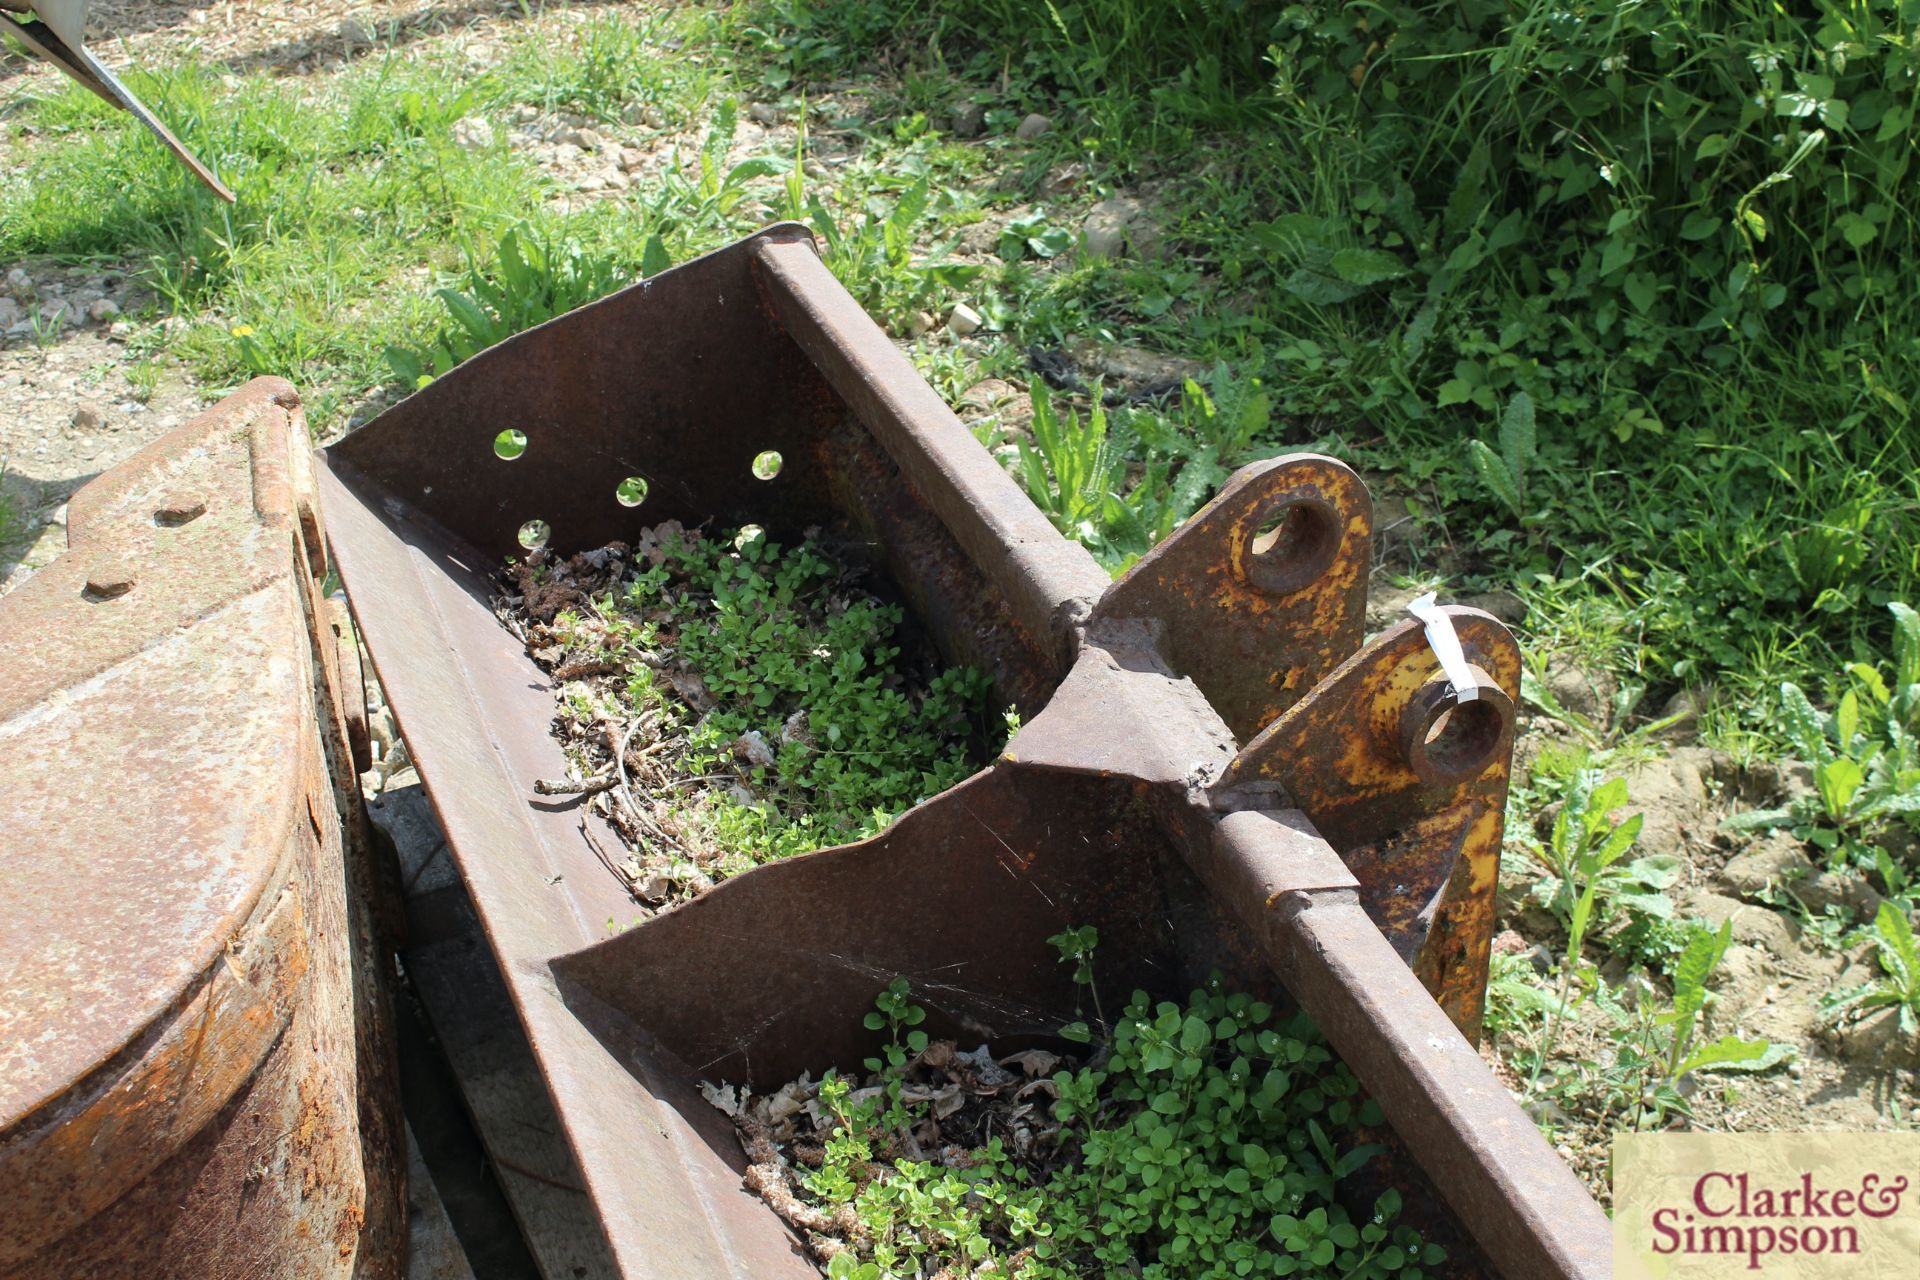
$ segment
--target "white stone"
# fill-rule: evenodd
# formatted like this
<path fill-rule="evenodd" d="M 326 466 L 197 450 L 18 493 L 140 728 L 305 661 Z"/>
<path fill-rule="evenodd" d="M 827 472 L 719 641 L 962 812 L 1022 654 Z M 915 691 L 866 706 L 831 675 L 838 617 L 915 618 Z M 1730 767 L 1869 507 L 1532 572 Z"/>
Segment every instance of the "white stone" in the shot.
<path fill-rule="evenodd" d="M 1098 203 L 1091 209 L 1083 226 L 1083 246 L 1087 257 L 1108 258 L 1119 256 L 1125 249 L 1134 225 L 1142 218 L 1142 209 L 1138 202 L 1124 197 L 1112 197 Z"/>
<path fill-rule="evenodd" d="M 494 145 L 495 139 L 493 127 L 485 118 L 477 115 L 462 118 L 454 123 L 451 129 L 451 135 L 455 145 L 468 152 L 489 151 Z"/>
<path fill-rule="evenodd" d="M 1126 245 L 1126 225 L 1095 215 L 1090 215 L 1083 227 L 1082 238 L 1083 251 L 1088 258 L 1106 259 L 1120 256 Z"/>
<path fill-rule="evenodd" d="M 966 336 L 977 332 L 984 323 L 979 313 L 964 303 L 958 303 L 952 309 L 948 317 L 947 326 L 949 330 L 958 336 Z"/>
<path fill-rule="evenodd" d="M 750 731 L 738 737 L 732 745 L 733 754 L 751 765 L 764 767 L 772 764 L 775 758 L 774 753 L 763 735 L 757 731 Z"/>
<path fill-rule="evenodd" d="M 1051 131 L 1053 126 L 1051 120 L 1043 114 L 1033 113 L 1024 118 L 1016 130 L 1016 136 L 1024 140 L 1039 137 Z"/>

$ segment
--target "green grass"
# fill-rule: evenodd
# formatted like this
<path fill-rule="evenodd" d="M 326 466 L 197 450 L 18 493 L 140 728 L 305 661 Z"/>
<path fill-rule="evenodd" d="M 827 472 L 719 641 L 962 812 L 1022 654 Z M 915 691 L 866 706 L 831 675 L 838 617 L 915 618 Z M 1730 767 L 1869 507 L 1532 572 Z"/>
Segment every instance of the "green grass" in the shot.
<path fill-rule="evenodd" d="M 20 520 L 11 499 L 4 494 L 0 494 L 0 553 L 12 551 L 23 532 Z"/>
<path fill-rule="evenodd" d="M 702 26 L 705 17 L 656 18 L 637 28 L 623 14 L 606 14 L 560 34 L 515 26 L 502 64 L 474 77 L 445 49 L 399 50 L 368 57 L 332 80 L 247 75 L 230 89 L 212 69 L 192 62 L 134 72 L 132 85 L 220 172 L 239 198 L 230 209 L 198 189 L 134 123 L 75 88 L 17 102 L 10 113 L 44 135 L 28 163 L 0 177 L 0 258 L 133 258 L 169 309 L 194 321 L 176 347 L 202 378 L 219 387 L 265 371 L 289 377 L 311 393 L 315 425 L 329 428 L 388 375 L 384 348 L 424 344 L 444 314 L 431 294 L 438 276 L 491 255 L 506 230 L 525 224 L 535 238 L 569 239 L 618 270 L 637 271 L 649 228 L 611 207 L 565 216 L 549 209 L 552 182 L 505 146 L 506 111 L 518 104 L 559 110 L 590 102 L 606 113 L 652 106 L 667 123 L 683 121 L 706 109 L 711 77 L 657 58 L 644 42 Z M 470 153 L 452 142 L 452 124 L 472 113 L 488 115 L 497 126 L 494 150 Z"/>
<path fill-rule="evenodd" d="M 1824 5 L 1804 22 L 1744 0 L 1557 8 L 1191 0 L 1070 3 L 749 0 L 712 9 L 595 8 L 572 22 L 505 23 L 501 62 L 476 74 L 432 41 L 372 55 L 332 79 L 220 78 L 186 64 L 146 69 L 136 82 L 241 193 L 233 211 L 199 194 L 137 129 L 76 90 L 15 104 L 6 115 L 49 133 L 0 185 L 0 259 L 113 255 L 141 260 L 167 306 L 193 321 L 174 348 L 214 387 L 270 370 L 306 387 L 325 428 L 396 376 L 387 349 L 427 355 L 461 328 L 438 287 L 481 300 L 513 272 L 499 251 L 508 232 L 573 256 L 588 280 L 629 279 L 784 215 L 811 220 L 854 294 L 894 333 L 965 298 L 1001 338 L 980 346 L 918 343 L 915 358 L 949 399 L 987 375 L 1025 378 L 1021 348 L 1094 337 L 1200 359 L 1214 409 L 1115 409 L 1106 427 L 1122 493 L 1082 494 L 1066 528 L 1119 568 L 1242 462 L 1292 447 L 1328 448 L 1403 489 L 1426 532 L 1414 571 L 1465 589 L 1512 587 L 1530 602 L 1529 643 L 1610 667 L 1643 689 L 1643 716 L 1683 683 L 1719 687 L 1708 723 L 1716 742 L 1783 750 L 1779 681 L 1832 697 L 1845 664 L 1888 648 L 1886 604 L 1920 581 L 1920 468 L 1909 407 L 1920 392 L 1920 300 L 1897 279 L 1920 239 L 1911 201 L 1894 200 L 1917 132 L 1896 87 L 1915 53 L 1891 37 L 1886 0 Z M 550 180 L 504 142 L 519 105 L 683 131 L 683 166 L 645 189 L 561 213 Z M 1148 198 L 1170 251 L 1152 262 L 1048 256 L 1094 201 L 1119 189 Z M 1471 461 L 1521 391 L 1538 421 L 1519 512 Z M 963 269 L 945 259 L 968 225 L 1029 205 L 1032 251 Z M 737 110 L 767 100 L 807 126 L 804 148 L 769 145 L 744 168 L 727 164 Z M 478 112 L 495 123 L 496 150 L 472 155 L 451 143 L 452 122 Z M 946 135 L 952 108 L 971 99 L 987 106 L 985 137 L 965 143 Z M 1073 164 L 1086 174 L 1068 195 L 1040 196 L 1042 179 Z M 1057 126 L 1031 143 L 1012 132 L 1035 109 Z M 1265 406 L 1255 431 L 1228 430 L 1240 403 Z M 541 318 L 533 306 L 482 317 L 509 328 Z M 1023 465 L 1031 484 L 1060 475 L 1055 458 Z M 832 143 L 833 163 L 794 166 Z"/>

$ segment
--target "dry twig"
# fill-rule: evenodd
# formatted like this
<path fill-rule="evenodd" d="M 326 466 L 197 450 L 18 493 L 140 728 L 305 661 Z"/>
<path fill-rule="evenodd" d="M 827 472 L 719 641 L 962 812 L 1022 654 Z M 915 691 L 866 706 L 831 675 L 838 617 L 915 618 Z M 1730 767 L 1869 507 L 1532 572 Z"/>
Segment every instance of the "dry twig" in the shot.
<path fill-rule="evenodd" d="M 592 795 L 612 789 L 620 784 L 618 779 L 612 772 L 582 781 L 539 779 L 534 782 L 533 789 L 536 794 L 544 796 L 583 795 Z"/>

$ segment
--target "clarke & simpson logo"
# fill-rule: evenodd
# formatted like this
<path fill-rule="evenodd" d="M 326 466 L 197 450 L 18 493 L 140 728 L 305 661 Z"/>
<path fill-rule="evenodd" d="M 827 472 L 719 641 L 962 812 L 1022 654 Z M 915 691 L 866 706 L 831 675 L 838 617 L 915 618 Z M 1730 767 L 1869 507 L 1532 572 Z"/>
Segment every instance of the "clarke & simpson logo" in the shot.
<path fill-rule="evenodd" d="M 1776 1280 L 1828 1276 L 1859 1280 L 1914 1275 L 1920 1253 L 1920 1134 L 1635 1134 L 1616 1138 L 1614 1169 L 1615 1274 L 1621 1280 L 1754 1273 Z"/>
<path fill-rule="evenodd" d="M 1757 1271 L 1771 1254 L 1860 1255 L 1862 1249 L 1859 1219 L 1886 1219 L 1899 1211 L 1910 1181 L 1904 1176 L 1886 1179 L 1875 1173 L 1865 1174 L 1855 1188 L 1830 1188 L 1818 1185 L 1812 1173 L 1801 1173 L 1800 1185 L 1779 1189 L 1753 1186 L 1751 1174 L 1713 1171 L 1696 1179 L 1687 1206 L 1663 1206 L 1652 1212 L 1653 1250 L 1657 1255 L 1741 1255 L 1748 1269 Z"/>

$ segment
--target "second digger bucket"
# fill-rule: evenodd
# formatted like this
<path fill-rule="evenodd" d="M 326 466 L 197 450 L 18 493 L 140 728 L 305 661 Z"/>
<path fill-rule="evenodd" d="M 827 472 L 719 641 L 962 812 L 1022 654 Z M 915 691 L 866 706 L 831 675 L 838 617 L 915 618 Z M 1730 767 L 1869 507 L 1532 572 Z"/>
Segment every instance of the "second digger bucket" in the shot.
<path fill-rule="evenodd" d="M 353 611 L 502 971 L 617 1266 L 626 1277 L 803 1277 L 816 1272 L 787 1228 L 742 1185 L 743 1155 L 729 1122 L 697 1093 L 701 1080 L 769 1087 L 870 1053 L 862 1016 L 886 982 L 904 976 L 940 1031 L 1031 1044 L 1074 1018 L 1076 988 L 1046 940 L 1070 926 L 1098 927 L 1102 985 L 1179 996 L 1212 973 L 1307 1009 L 1383 1110 L 1395 1134 L 1393 1176 L 1452 1253 L 1448 1273 L 1532 1279 L 1609 1274 L 1607 1219 L 1477 1055 L 1520 663 L 1514 641 L 1492 617 L 1466 608 L 1443 611 L 1463 650 L 1444 671 L 1425 629 L 1411 618 L 1362 646 L 1372 507 L 1359 478 L 1336 460 L 1300 454 L 1248 466 L 1204 509 L 1117 581 L 1056 531 L 830 274 L 803 227 L 781 225 L 514 338 L 457 369 L 321 454 L 321 503 Z M 815 525 L 869 553 L 948 660 L 985 671 L 1026 722 L 994 764 L 863 842 L 763 866 L 612 938 L 604 925 L 632 902 L 592 846 L 616 840 L 577 804 L 534 797 L 533 781 L 564 774 L 549 678 L 494 616 L 497 570 L 536 521 L 558 553 L 598 547 L 669 519 L 724 528 L 751 522 L 786 540 Z M 630 508 L 616 491 L 628 476 L 646 480 L 645 503 Z M 511 460 L 492 445 L 509 428 L 527 440 Z M 785 461 L 771 480 L 753 466 L 769 450 Z"/>

